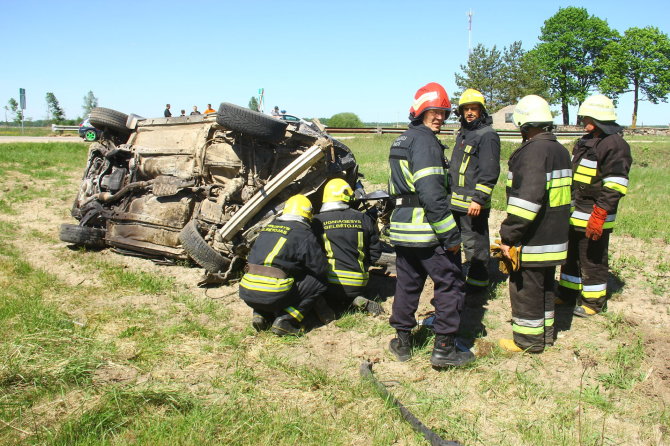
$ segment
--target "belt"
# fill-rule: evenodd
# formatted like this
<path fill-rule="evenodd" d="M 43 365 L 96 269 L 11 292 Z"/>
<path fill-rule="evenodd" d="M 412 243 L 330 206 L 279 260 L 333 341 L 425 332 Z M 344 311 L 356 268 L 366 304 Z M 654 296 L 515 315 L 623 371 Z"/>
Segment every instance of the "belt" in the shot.
<path fill-rule="evenodd" d="M 274 278 L 281 279 L 288 278 L 285 272 L 278 268 L 270 266 L 259 265 L 253 264 L 248 264 L 245 268 L 246 272 L 257 275 Z"/>
<path fill-rule="evenodd" d="M 395 202 L 395 206 L 400 208 L 403 207 L 422 207 L 421 203 L 420 203 L 418 195 L 414 194 L 403 194 L 394 196 Z"/>

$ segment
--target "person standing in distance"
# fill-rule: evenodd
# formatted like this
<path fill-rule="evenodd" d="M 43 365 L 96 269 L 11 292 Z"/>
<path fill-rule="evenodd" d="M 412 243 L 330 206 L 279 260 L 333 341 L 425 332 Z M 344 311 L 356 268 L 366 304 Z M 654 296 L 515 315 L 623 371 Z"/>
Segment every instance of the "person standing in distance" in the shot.
<path fill-rule="evenodd" d="M 572 174 L 569 153 L 557 140 L 553 133 L 553 117 L 548 103 L 541 96 L 529 95 L 522 98 L 516 106 L 513 115 L 514 121 L 520 128 L 523 141 L 510 157 L 508 162 L 507 197 L 507 215 L 500 228 L 501 249 L 505 257 L 511 258 L 510 247 L 520 249 L 520 269 L 510 272 L 509 287 L 512 312 L 512 339 L 500 339 L 499 344 L 505 350 L 513 352 L 527 351 L 539 353 L 554 342 L 554 326 L 555 274 L 556 266 L 564 263 L 567 256 L 569 215 L 571 198 L 570 187 Z"/>
<path fill-rule="evenodd" d="M 457 135 L 454 149 L 451 158 L 449 171 L 451 192 L 450 208 L 460 230 L 466 261 L 469 265 L 466 281 L 466 287 L 474 291 L 485 290 L 489 283 L 488 269 L 490 244 L 488 222 L 491 204 L 491 194 L 500 174 L 500 138 L 492 126 L 492 118 L 486 113 L 484 96 L 478 90 L 466 89 L 459 100 L 458 113 L 461 126 Z"/>
<path fill-rule="evenodd" d="M 460 250 L 461 240 L 459 230 L 449 209 L 447 164 L 444 158 L 444 147 L 435 136 L 452 109 L 447 93 L 441 85 L 431 82 L 417 90 L 410 111 L 410 123 L 407 130 L 394 141 L 390 149 L 389 161 L 391 172 L 389 191 L 396 204 L 390 219 L 390 239 L 396 250 L 397 285 L 389 324 L 396 329 L 396 337 L 391 340 L 389 347 L 399 361 L 407 361 L 411 356 L 412 346 L 410 332 L 417 324 L 415 315 L 426 278 L 430 276 L 434 283 L 434 297 L 431 302 L 435 308 L 435 343 L 430 361 L 434 367 L 461 366 L 474 360 L 473 353 L 459 351 L 455 345 L 455 336 L 459 326 L 464 297 Z"/>
<path fill-rule="evenodd" d="M 559 283 L 559 304 L 575 304 L 574 315 L 581 317 L 592 316 L 604 310 L 607 299 L 608 259 L 609 238 L 614 226 L 619 201 L 627 192 L 629 172 L 632 164 L 630 146 L 619 134 L 623 129 L 616 121 L 617 117 L 613 102 L 605 95 L 594 95 L 584 101 L 578 111 L 578 116 L 582 116 L 585 129 L 588 133 L 577 142 L 573 149 L 572 166 L 573 172 L 572 195 L 575 207 L 570 219 L 570 239 L 567 263 L 563 266 Z"/>
<path fill-rule="evenodd" d="M 170 110 L 170 104 L 166 104 L 166 107 L 164 111 L 164 117 L 171 117 L 172 115 L 171 111 Z"/>

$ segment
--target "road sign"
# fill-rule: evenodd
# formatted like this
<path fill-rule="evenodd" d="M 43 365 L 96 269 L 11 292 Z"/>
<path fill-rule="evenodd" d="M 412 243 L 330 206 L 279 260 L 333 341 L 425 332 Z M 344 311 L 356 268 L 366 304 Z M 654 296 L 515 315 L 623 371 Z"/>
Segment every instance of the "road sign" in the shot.
<path fill-rule="evenodd" d="M 20 95 L 20 108 L 23 110 L 27 109 L 26 108 L 26 99 L 25 90 L 24 88 L 20 88 L 19 91 Z"/>

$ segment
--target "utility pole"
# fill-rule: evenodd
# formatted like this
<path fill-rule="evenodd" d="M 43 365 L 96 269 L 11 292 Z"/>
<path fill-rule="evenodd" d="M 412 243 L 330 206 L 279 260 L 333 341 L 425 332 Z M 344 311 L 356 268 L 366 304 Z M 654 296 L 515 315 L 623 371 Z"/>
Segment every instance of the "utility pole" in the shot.
<path fill-rule="evenodd" d="M 467 14 L 468 18 L 468 29 L 469 33 L 468 34 L 468 55 L 472 54 L 471 53 L 471 44 L 472 24 L 472 19 L 473 13 L 471 8 Z"/>

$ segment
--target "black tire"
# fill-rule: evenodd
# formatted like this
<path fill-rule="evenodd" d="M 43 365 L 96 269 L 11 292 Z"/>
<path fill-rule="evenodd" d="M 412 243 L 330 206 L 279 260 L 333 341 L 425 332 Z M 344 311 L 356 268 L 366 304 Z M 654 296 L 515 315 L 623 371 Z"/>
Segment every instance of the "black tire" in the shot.
<path fill-rule="evenodd" d="M 91 109 L 89 121 L 94 127 L 100 130 L 108 130 L 116 134 L 123 135 L 129 135 L 132 131 L 125 126 L 129 115 L 111 109 L 100 107 Z"/>
<path fill-rule="evenodd" d="M 226 271 L 231 261 L 223 256 L 210 246 L 208 245 L 199 232 L 195 221 L 190 221 L 182 230 L 179 235 L 179 239 L 186 253 L 198 264 L 209 272 L 214 273 Z"/>
<path fill-rule="evenodd" d="M 255 111 L 229 103 L 220 103 L 218 111 L 217 123 L 227 128 L 250 136 L 266 142 L 275 143 L 283 139 L 288 124 L 282 121 Z"/>
<path fill-rule="evenodd" d="M 73 244 L 77 246 L 100 249 L 105 247 L 104 237 L 106 231 L 102 229 L 76 225 L 72 224 L 62 224 L 60 228 L 59 238 L 62 241 Z"/>

